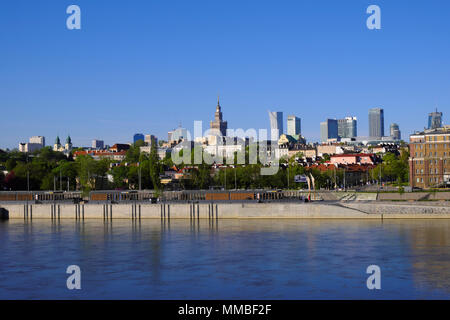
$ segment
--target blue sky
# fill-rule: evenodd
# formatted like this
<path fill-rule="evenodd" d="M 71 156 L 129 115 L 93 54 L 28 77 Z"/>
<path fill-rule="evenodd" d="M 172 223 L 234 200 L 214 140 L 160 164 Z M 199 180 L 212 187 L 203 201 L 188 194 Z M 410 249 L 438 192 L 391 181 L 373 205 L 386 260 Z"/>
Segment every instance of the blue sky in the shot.
<path fill-rule="evenodd" d="M 444 114 L 445 124 L 450 108 L 450 40 L 450 2 L 445 0 L 417 1 L 396 0 L 294 1 L 236 0 L 160 1 L 44 0 L 40 1 L 2 0 L 0 8 L 0 98 L 1 111 L 0 148 L 13 148 L 33 135 L 44 135 L 51 145 L 58 133 L 63 140 L 70 133 L 75 146 L 89 146 L 92 139 L 103 139 L 108 144 L 131 141 L 135 132 L 156 134 L 160 138 L 167 139 L 167 132 L 180 124 L 192 130 L 194 120 L 203 120 L 205 128 L 213 118 L 219 92 L 224 115 L 230 128 L 269 128 L 267 110 L 284 111 L 284 117 L 293 113 L 302 118 L 302 134 L 310 141 L 320 138 L 319 122 L 325 119 L 352 115 L 358 117 L 359 135 L 368 135 L 368 108 L 384 107 L 386 134 L 391 122 L 399 123 L 403 137 L 427 125 L 427 114 L 437 106 Z M 71 4 L 80 5 L 82 15 L 82 30 L 66 29 L 66 7 Z M 366 29 L 366 9 L 371 3 L 381 6 L 382 30 Z"/>

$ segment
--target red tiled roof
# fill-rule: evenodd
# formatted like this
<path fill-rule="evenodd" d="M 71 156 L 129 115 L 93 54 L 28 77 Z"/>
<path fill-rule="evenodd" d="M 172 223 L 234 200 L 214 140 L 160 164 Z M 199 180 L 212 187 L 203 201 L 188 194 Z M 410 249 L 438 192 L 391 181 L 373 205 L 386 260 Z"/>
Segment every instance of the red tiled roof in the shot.
<path fill-rule="evenodd" d="M 363 157 L 368 156 L 370 157 L 375 155 L 373 153 L 367 154 L 359 153 L 361 154 L 336 154 L 331 156 L 331 158 L 336 157 Z"/>
<path fill-rule="evenodd" d="M 74 156 L 86 155 L 97 156 L 116 156 L 114 155 L 124 156 L 126 155 L 126 151 L 115 152 L 105 151 L 75 151 L 74 154 Z"/>

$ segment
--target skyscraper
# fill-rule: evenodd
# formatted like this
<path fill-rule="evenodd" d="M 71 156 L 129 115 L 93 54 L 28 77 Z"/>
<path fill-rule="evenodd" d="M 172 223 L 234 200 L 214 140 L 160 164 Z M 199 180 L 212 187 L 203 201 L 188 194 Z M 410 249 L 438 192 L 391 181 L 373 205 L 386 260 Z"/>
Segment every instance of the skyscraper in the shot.
<path fill-rule="evenodd" d="M 96 140 L 92 140 L 92 146 L 90 146 L 94 149 L 103 149 L 104 147 L 104 141 L 102 140 L 98 140 L 94 139 Z"/>
<path fill-rule="evenodd" d="M 338 119 L 338 136 L 341 138 L 353 138 L 357 136 L 357 118 L 355 117 L 347 117 L 343 119 Z"/>
<path fill-rule="evenodd" d="M 324 122 L 320 122 L 321 141 L 326 143 L 328 139 L 338 139 L 338 121 L 335 119 L 328 119 Z"/>
<path fill-rule="evenodd" d="M 272 132 L 273 130 L 277 130 L 278 134 L 278 137 L 282 134 L 283 134 L 283 113 L 281 112 L 273 112 L 269 111 L 269 115 L 271 132 L 270 135 L 272 136 Z M 274 139 L 276 138 L 274 137 L 271 138 Z M 278 140 L 278 138 L 277 139 L 275 140 Z"/>
<path fill-rule="evenodd" d="M 301 119 L 293 115 L 291 115 L 287 117 L 287 134 L 293 136 L 297 135 L 301 135 Z"/>
<path fill-rule="evenodd" d="M 145 139 L 144 135 L 141 133 L 136 133 L 135 135 L 134 133 L 133 139 L 133 143 L 135 143 L 140 140 L 144 141 Z"/>
<path fill-rule="evenodd" d="M 169 142 L 177 141 L 181 140 L 185 140 L 188 138 L 187 135 L 187 129 L 180 127 L 178 127 L 178 128 L 170 132 L 169 133 Z"/>
<path fill-rule="evenodd" d="M 393 139 L 398 140 L 402 139 L 401 138 L 401 132 L 399 128 L 398 124 L 394 123 L 392 123 L 390 127 L 390 135 Z"/>
<path fill-rule="evenodd" d="M 147 134 L 146 133 L 144 140 L 146 146 L 152 146 L 154 143 L 157 147 L 158 140 L 156 136 L 155 135 Z"/>
<path fill-rule="evenodd" d="M 40 147 L 45 147 L 45 137 L 43 136 L 34 136 L 29 139 L 29 143 L 34 144 L 38 144 L 42 146 Z"/>
<path fill-rule="evenodd" d="M 214 121 L 210 121 L 210 128 L 214 131 L 219 135 L 224 136 L 226 136 L 227 126 L 227 121 L 223 121 L 220 103 L 219 102 L 219 96 L 218 98 Z"/>
<path fill-rule="evenodd" d="M 434 112 L 429 113 L 428 118 L 428 129 L 432 129 L 441 128 L 442 126 L 442 112 L 438 112 L 436 107 L 436 111 Z"/>
<path fill-rule="evenodd" d="M 384 136 L 384 110 L 381 108 L 373 108 L 369 110 L 369 136 L 372 137 L 376 137 L 380 138 Z"/>

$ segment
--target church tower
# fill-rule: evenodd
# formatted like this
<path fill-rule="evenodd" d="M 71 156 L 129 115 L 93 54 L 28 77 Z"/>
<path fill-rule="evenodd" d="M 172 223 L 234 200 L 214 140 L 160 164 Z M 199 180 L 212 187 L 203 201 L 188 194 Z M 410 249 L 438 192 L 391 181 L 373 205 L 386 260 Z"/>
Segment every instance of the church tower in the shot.
<path fill-rule="evenodd" d="M 60 151 L 61 147 L 60 139 L 58 135 L 55 141 L 55 145 L 54 143 L 53 150 L 56 151 Z"/>
<path fill-rule="evenodd" d="M 72 144 L 71 139 L 69 134 L 66 140 L 65 149 L 65 150 L 70 151 L 72 150 Z"/>
<path fill-rule="evenodd" d="M 212 129 L 218 134 L 222 136 L 226 136 L 227 126 L 227 121 L 223 121 L 219 98 L 218 96 L 218 101 L 217 103 L 214 121 L 210 121 L 210 128 Z"/>

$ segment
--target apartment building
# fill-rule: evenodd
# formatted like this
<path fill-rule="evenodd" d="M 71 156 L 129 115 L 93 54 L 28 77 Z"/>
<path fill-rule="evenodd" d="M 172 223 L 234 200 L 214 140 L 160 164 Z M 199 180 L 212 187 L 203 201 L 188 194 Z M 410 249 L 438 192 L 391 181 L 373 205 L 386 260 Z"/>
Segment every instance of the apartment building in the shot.
<path fill-rule="evenodd" d="M 426 130 L 422 132 L 416 132 L 410 136 L 410 156 L 409 160 L 410 178 L 410 184 L 412 187 L 429 188 L 450 186 L 450 126 L 445 126 L 440 128 Z"/>

